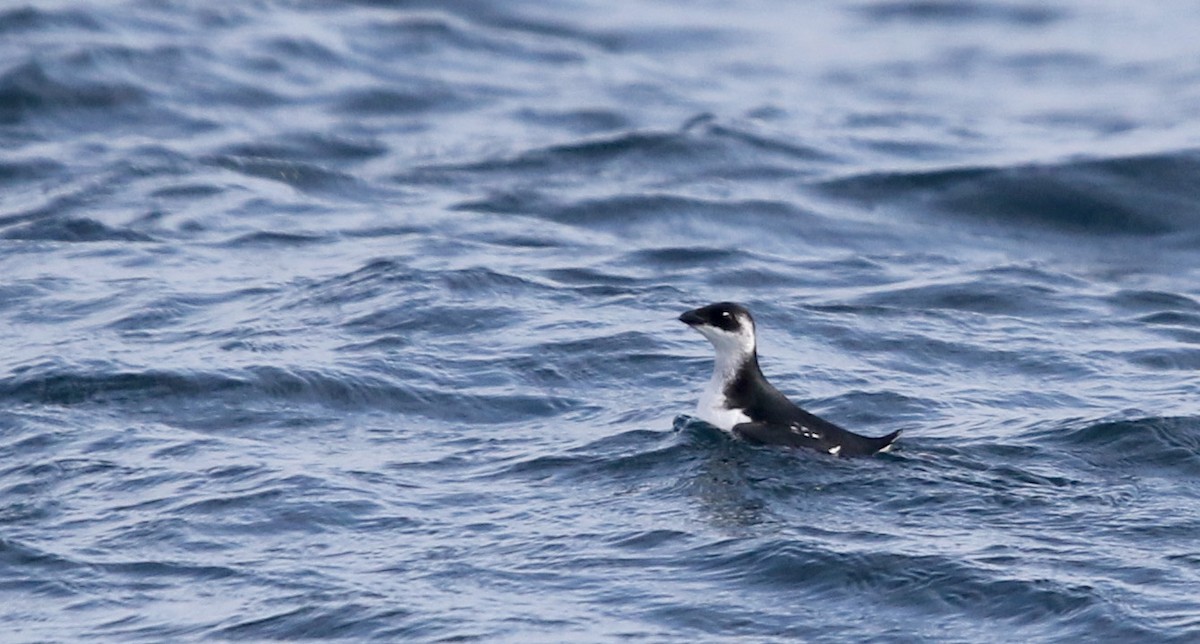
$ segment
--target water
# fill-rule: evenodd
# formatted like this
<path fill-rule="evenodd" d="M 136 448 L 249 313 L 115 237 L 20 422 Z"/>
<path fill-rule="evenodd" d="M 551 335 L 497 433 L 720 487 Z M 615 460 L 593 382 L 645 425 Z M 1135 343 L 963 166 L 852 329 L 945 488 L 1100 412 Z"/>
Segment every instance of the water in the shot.
<path fill-rule="evenodd" d="M 39 2 L 0 9 L 0 615 L 6 641 L 348 640 L 637 641 L 1196 641 L 1200 636 L 1200 121 L 1200 14 L 1190 2 L 677 2 L 475 2 Z M 792 398 L 863 434 L 905 429 L 897 452 L 858 461 L 749 447 L 687 417 L 709 372 L 709 345 L 674 319 L 682 310 L 720 298 L 744 301 L 758 315 L 764 370 Z"/>

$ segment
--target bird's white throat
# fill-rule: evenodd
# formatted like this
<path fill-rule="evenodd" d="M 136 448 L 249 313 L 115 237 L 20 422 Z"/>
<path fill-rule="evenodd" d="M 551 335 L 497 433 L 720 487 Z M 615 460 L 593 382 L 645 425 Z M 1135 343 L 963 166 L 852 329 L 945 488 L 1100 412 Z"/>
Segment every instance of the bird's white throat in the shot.
<path fill-rule="evenodd" d="M 734 379 L 741 368 L 753 357 L 755 349 L 755 339 L 752 331 L 734 333 L 706 325 L 695 328 L 712 343 L 716 351 L 713 373 L 698 402 L 696 413 L 697 417 L 725 431 L 732 431 L 733 426 L 750 420 L 743 410 L 730 407 L 725 392 L 727 387 Z"/>

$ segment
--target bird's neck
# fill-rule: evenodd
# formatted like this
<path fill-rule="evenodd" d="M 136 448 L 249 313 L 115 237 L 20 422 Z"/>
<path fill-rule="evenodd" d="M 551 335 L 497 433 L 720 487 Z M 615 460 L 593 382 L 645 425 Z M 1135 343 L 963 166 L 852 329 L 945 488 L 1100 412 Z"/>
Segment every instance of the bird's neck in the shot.
<path fill-rule="evenodd" d="M 733 380 L 739 372 L 747 368 L 756 373 L 761 373 L 755 349 L 751 348 L 747 351 L 718 351 L 715 358 L 713 372 L 709 387 L 718 391 Z"/>

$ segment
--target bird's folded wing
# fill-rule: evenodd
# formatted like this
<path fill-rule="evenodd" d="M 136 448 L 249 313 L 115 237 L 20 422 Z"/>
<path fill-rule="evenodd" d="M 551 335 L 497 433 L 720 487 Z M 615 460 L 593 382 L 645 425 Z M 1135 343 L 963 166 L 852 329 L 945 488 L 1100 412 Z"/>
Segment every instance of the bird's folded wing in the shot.
<path fill-rule="evenodd" d="M 732 430 L 735 435 L 753 444 L 779 445 L 791 447 L 804 447 L 814 449 L 824 449 L 823 437 L 817 433 L 806 431 L 800 431 L 791 426 L 762 422 L 748 422 L 735 425 Z"/>
<path fill-rule="evenodd" d="M 899 435 L 900 430 L 881 437 L 866 437 L 834 427 L 823 430 L 814 430 L 805 425 L 795 423 L 788 425 L 759 422 L 748 422 L 736 425 L 731 429 L 735 435 L 753 444 L 777 445 L 791 447 L 802 447 L 822 451 L 839 456 L 864 456 L 877 453 L 890 447 Z"/>

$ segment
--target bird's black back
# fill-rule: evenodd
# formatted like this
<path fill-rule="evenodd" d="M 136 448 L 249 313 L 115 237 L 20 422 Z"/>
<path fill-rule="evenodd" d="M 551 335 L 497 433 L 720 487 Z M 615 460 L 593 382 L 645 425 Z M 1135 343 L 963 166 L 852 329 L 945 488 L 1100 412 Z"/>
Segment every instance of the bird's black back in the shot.
<path fill-rule="evenodd" d="M 880 437 L 865 437 L 846 430 L 799 407 L 767 381 L 758 364 L 756 355 L 752 355 L 724 390 L 728 407 L 743 409 L 752 422 L 734 428 L 735 432 L 753 442 L 811 448 L 827 451 L 838 447 L 837 453 L 844 456 L 872 454 L 889 445 L 898 437 L 899 431 Z"/>

